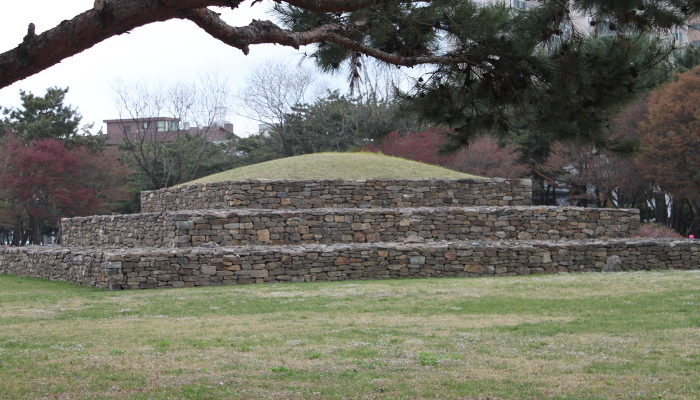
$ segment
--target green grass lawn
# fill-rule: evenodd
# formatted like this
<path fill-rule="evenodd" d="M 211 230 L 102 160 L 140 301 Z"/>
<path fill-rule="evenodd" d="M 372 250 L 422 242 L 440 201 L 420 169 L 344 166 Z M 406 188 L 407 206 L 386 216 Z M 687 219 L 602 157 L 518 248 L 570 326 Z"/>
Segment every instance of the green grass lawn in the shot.
<path fill-rule="evenodd" d="M 97 398 L 138 399 L 311 399 L 316 398 L 407 399 L 422 398 L 455 399 L 489 398 L 578 399 L 700 399 L 700 273 L 678 271 L 514 277 L 278 284 L 206 288 L 110 292 L 45 281 L 0 276 L 0 398 L 92 399 Z"/>
<path fill-rule="evenodd" d="M 319 153 L 286 158 L 261 163 L 242 167 L 204 177 L 184 184 L 201 183 L 206 183 L 235 180 L 262 179 L 287 180 L 338 180 L 395 179 L 448 179 L 475 178 L 479 177 L 436 166 L 405 159 L 366 152 L 355 153 Z"/>

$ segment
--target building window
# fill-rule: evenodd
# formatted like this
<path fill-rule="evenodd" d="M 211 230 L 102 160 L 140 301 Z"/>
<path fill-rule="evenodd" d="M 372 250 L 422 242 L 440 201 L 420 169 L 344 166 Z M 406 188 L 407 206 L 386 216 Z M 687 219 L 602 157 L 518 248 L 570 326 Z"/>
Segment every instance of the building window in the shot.
<path fill-rule="evenodd" d="M 695 30 L 700 30 L 700 23 L 694 23 L 690 24 L 690 29 Z"/>
<path fill-rule="evenodd" d="M 527 5 L 525 1 L 521 0 L 514 0 L 513 3 L 513 7 L 517 9 L 525 10 L 527 7 Z"/>
<path fill-rule="evenodd" d="M 178 129 L 178 125 L 177 121 L 169 121 L 168 124 L 168 131 L 177 131 Z"/>
<path fill-rule="evenodd" d="M 122 127 L 123 133 L 127 134 L 131 132 L 131 126 L 129 125 L 123 125 Z"/>
<path fill-rule="evenodd" d="M 143 122 L 142 126 L 144 130 L 148 130 L 150 128 L 151 124 L 150 122 Z"/>
<path fill-rule="evenodd" d="M 693 46 L 700 47 L 700 40 L 696 40 L 691 43 L 692 45 Z"/>
<path fill-rule="evenodd" d="M 166 130 L 166 121 L 157 121 L 157 130 L 158 132 L 162 132 Z"/>

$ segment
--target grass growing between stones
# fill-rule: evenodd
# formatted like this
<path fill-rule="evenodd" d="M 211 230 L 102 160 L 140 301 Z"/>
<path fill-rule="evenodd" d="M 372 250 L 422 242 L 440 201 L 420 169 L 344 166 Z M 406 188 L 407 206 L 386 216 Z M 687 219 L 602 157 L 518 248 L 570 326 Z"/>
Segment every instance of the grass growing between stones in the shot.
<path fill-rule="evenodd" d="M 645 272 L 466 279 L 437 279 L 261 285 L 206 288 L 113 292 L 78 287 L 68 284 L 0 276 L 0 398 L 92 399 L 97 398 L 159 399 L 335 398 L 392 399 L 434 398 L 447 399 L 484 397 L 550 399 L 700 399 L 700 272 Z"/>

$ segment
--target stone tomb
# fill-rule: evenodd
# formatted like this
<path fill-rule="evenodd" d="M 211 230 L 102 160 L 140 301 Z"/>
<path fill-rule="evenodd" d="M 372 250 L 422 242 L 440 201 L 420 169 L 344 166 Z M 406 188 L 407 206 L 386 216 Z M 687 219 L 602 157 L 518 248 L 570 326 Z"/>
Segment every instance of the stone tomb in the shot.
<path fill-rule="evenodd" d="M 0 247 L 0 273 L 74 282 L 89 286 L 116 289 L 180 287 L 269 282 L 457 276 L 477 276 L 615 270 L 680 269 L 700 269 L 700 242 L 689 240 L 647 239 L 632 238 L 639 232 L 638 210 L 531 206 L 531 184 L 529 180 L 459 180 L 385 181 L 247 181 L 192 185 L 141 193 L 142 214 L 71 218 L 61 220 L 62 246 Z"/>

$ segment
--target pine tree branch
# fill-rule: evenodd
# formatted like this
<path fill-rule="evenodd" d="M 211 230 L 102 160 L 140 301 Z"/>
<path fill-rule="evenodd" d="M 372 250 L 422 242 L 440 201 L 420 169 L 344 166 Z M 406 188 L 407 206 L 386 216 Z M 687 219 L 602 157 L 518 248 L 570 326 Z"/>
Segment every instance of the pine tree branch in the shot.
<path fill-rule="evenodd" d="M 342 12 L 353 11 L 390 1 L 392 0 L 278 0 L 297 7 L 318 12 Z M 400 0 L 400 2 L 424 2 L 426 3 L 432 0 Z"/>
<path fill-rule="evenodd" d="M 212 36 L 229 45 L 240 49 L 244 54 L 248 54 L 250 45 L 265 43 L 271 43 L 298 48 L 304 45 L 323 42 L 330 42 L 378 59 L 394 65 L 407 66 L 413 66 L 421 64 L 432 64 L 439 63 L 443 64 L 466 63 L 470 62 L 466 58 L 434 55 L 416 56 L 403 56 L 382 51 L 349 38 L 344 34 L 348 32 L 348 27 L 338 24 L 329 24 L 321 26 L 309 31 L 297 32 L 284 29 L 270 21 L 264 21 L 254 20 L 251 24 L 241 27 L 234 27 L 229 25 L 219 17 L 217 13 L 207 9 L 197 9 L 188 13 L 187 17 Z"/>
<path fill-rule="evenodd" d="M 22 42 L 15 48 L 0 54 L 0 88 L 44 70 L 111 37 L 126 33 L 135 28 L 152 23 L 177 18 L 185 18 L 190 11 L 211 6 L 237 8 L 243 0 L 95 0 L 94 8 L 86 11 L 69 20 L 65 20 L 56 26 L 38 35 L 34 34 L 34 25 L 30 24 L 27 34 Z M 389 0 L 279 0 L 294 6 L 318 12 L 339 12 L 356 10 Z M 399 0 L 409 2 L 418 0 Z"/>
<path fill-rule="evenodd" d="M 64 59 L 79 53 L 113 36 L 120 35 L 140 26 L 155 22 L 181 17 L 184 12 L 194 7 L 199 8 L 209 6 L 231 6 L 235 2 L 224 0 L 109 0 L 95 2 L 98 7 L 86 11 L 69 20 L 65 20 L 53 28 L 38 35 L 34 34 L 32 23 L 26 37 L 16 48 L 0 54 L 0 87 L 4 87 L 16 81 L 23 79 L 58 63 Z"/>

